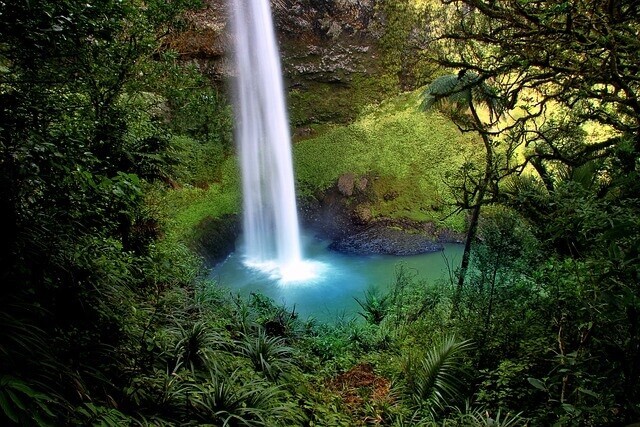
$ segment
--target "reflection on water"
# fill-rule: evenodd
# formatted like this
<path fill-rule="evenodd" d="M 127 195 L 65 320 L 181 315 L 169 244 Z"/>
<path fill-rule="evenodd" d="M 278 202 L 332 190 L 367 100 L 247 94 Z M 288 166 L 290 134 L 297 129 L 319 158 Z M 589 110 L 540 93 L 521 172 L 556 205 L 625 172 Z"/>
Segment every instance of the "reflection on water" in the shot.
<path fill-rule="evenodd" d="M 394 282 L 396 268 L 401 264 L 418 278 L 433 281 L 448 277 L 449 269 L 453 270 L 459 265 L 463 249 L 462 245 L 447 244 L 444 251 L 435 253 L 401 257 L 384 255 L 366 256 L 347 255 L 331 251 L 327 249 L 329 243 L 303 234 L 304 262 L 292 268 L 291 276 L 283 277 L 272 272 L 268 265 L 247 266 L 241 256 L 242 250 L 235 251 L 211 270 L 211 278 L 221 285 L 246 296 L 253 292 L 261 293 L 290 308 L 295 308 L 302 318 L 313 317 L 320 321 L 328 322 L 343 314 L 348 318 L 356 315 L 359 307 L 354 298 L 362 298 L 367 288 L 376 287 L 382 291 L 388 290 Z"/>

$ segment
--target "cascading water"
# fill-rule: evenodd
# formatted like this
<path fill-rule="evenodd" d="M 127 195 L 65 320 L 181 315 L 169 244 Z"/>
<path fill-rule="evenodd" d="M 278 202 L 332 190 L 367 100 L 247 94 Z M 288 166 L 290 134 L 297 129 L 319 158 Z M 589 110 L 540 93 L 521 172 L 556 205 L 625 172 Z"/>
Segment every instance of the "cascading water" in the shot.
<path fill-rule="evenodd" d="M 231 0 L 236 47 L 234 53 L 237 76 L 235 83 L 235 104 L 238 123 L 236 136 L 241 158 L 243 201 L 243 217 L 245 262 L 248 266 L 267 271 L 285 281 L 305 280 L 312 273 L 310 267 L 303 262 L 296 205 L 288 120 L 285 105 L 281 68 L 268 0 L 253 0 L 247 1 Z"/>
<path fill-rule="evenodd" d="M 303 315 L 324 316 L 328 320 L 336 314 L 350 312 L 355 313 L 358 309 L 354 297 L 360 296 L 370 284 L 389 285 L 393 280 L 395 264 L 399 259 L 392 256 L 365 257 L 345 255 L 328 250 L 329 242 L 302 234 L 304 245 L 311 259 L 304 259 L 302 254 L 295 199 L 291 150 L 280 65 L 268 0 L 229 0 L 233 16 L 236 43 L 235 56 L 237 75 L 235 81 L 237 124 L 236 136 L 240 152 L 243 186 L 244 249 L 233 253 L 213 269 L 212 276 L 218 283 L 222 283 L 243 294 L 258 292 L 285 304 L 293 304 Z M 444 259 L 439 254 L 407 259 L 407 268 L 417 271 L 421 268 L 432 274 L 438 273 L 445 268 L 433 262 Z M 272 286 L 293 283 L 303 286 Z"/>

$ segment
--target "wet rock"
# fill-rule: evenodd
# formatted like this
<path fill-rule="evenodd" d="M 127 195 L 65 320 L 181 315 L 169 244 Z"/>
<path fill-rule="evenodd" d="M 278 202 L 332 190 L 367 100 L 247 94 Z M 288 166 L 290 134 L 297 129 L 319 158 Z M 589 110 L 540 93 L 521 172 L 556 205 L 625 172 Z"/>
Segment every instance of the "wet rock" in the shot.
<path fill-rule="evenodd" d="M 458 232 L 446 229 L 442 229 L 437 231 L 436 235 L 439 242 L 448 243 L 464 243 L 466 237 L 465 233 Z"/>
<path fill-rule="evenodd" d="M 320 2 L 311 0 L 270 0 L 285 73 L 291 85 L 306 81 L 312 81 L 332 83 L 350 81 L 352 73 L 368 73 L 375 55 L 371 51 L 376 46 L 380 36 L 380 20 L 376 15 L 375 0 L 324 0 Z M 233 65 L 228 56 L 234 43 L 229 28 L 229 12 L 225 0 L 206 0 L 202 9 L 188 11 L 185 15 L 186 27 L 185 31 L 169 34 L 164 46 L 177 52 L 181 59 L 193 63 L 214 80 L 221 81 L 234 74 Z"/>
<path fill-rule="evenodd" d="M 367 225 L 373 220 L 372 212 L 370 207 L 366 205 L 357 205 L 353 210 L 351 218 L 353 223 L 360 226 Z"/>
<path fill-rule="evenodd" d="M 353 195 L 354 188 L 355 184 L 355 175 L 352 173 L 345 173 L 338 178 L 338 189 L 342 195 L 349 197 Z"/>
<path fill-rule="evenodd" d="M 338 252 L 350 254 L 368 255 L 375 254 L 383 254 L 404 256 L 435 252 L 443 250 L 442 244 L 435 241 L 431 237 L 418 233 L 412 233 L 406 230 L 381 226 L 374 226 L 363 231 L 339 239 L 330 244 L 329 248 Z"/>
<path fill-rule="evenodd" d="M 438 229 L 434 223 L 416 221 L 405 218 L 375 218 L 371 207 L 375 202 L 367 192 L 367 178 L 358 178 L 352 173 L 342 175 L 333 187 L 314 198 L 300 200 L 298 204 L 304 226 L 314 232 L 319 238 L 331 240 L 330 249 L 347 254 L 375 254 L 410 255 L 439 251 L 443 249 L 443 243 L 460 243 L 464 241 L 464 234 L 444 229 Z"/>
<path fill-rule="evenodd" d="M 336 186 L 315 198 L 305 199 L 298 202 L 299 211 L 301 215 L 301 219 L 305 227 L 312 230 L 316 235 L 324 239 L 333 240 L 341 238 L 356 231 L 360 231 L 362 227 L 353 223 L 351 216 L 351 210 L 347 205 L 345 196 L 340 193 Z"/>
<path fill-rule="evenodd" d="M 356 182 L 356 184 L 355 185 L 357 190 L 363 193 L 367 190 L 368 184 L 368 178 L 366 177 L 360 177 Z"/>

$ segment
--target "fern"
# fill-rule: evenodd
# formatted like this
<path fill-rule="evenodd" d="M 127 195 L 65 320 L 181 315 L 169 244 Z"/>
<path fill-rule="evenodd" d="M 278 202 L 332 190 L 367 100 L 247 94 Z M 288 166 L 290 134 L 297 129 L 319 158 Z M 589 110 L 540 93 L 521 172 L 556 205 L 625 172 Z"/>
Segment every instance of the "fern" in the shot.
<path fill-rule="evenodd" d="M 442 106 L 448 103 L 453 105 L 458 114 L 468 109 L 472 104 L 483 105 L 488 109 L 492 121 L 500 116 L 506 108 L 506 103 L 499 97 L 496 89 L 488 84 L 475 73 L 467 71 L 463 71 L 457 74 L 451 74 L 442 76 L 434 80 L 424 91 L 422 95 L 422 99 L 421 108 L 425 111 L 437 106 Z"/>
<path fill-rule="evenodd" d="M 432 413 L 449 405 L 451 401 L 459 396 L 462 384 L 461 379 L 463 371 L 462 362 L 465 352 L 472 348 L 470 341 L 457 341 L 453 335 L 445 338 L 438 344 L 417 360 L 413 359 L 409 360 L 407 372 L 408 379 L 406 391 L 417 408 L 426 408 Z"/>

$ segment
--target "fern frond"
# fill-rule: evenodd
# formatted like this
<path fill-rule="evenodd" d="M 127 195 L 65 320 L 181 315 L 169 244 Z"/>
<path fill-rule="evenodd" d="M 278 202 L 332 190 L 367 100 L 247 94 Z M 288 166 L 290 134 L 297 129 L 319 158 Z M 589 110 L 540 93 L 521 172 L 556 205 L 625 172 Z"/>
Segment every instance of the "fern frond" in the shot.
<path fill-rule="evenodd" d="M 424 112 L 436 106 L 440 107 L 446 104 L 452 104 L 458 110 L 467 110 L 472 104 L 482 105 L 488 109 L 491 121 L 495 120 L 506 111 L 507 104 L 499 95 L 497 89 L 487 84 L 478 74 L 467 71 L 463 71 L 457 74 L 451 74 L 442 76 L 435 79 L 422 93 L 422 99 L 421 108 Z"/>
<path fill-rule="evenodd" d="M 436 409 L 443 409 L 455 398 L 459 395 L 462 384 L 461 378 L 464 371 L 462 363 L 465 354 L 472 346 L 470 341 L 458 341 L 453 335 L 445 338 L 418 360 L 410 363 L 408 387 L 408 392 L 416 406 L 425 407 L 432 412 Z"/>

